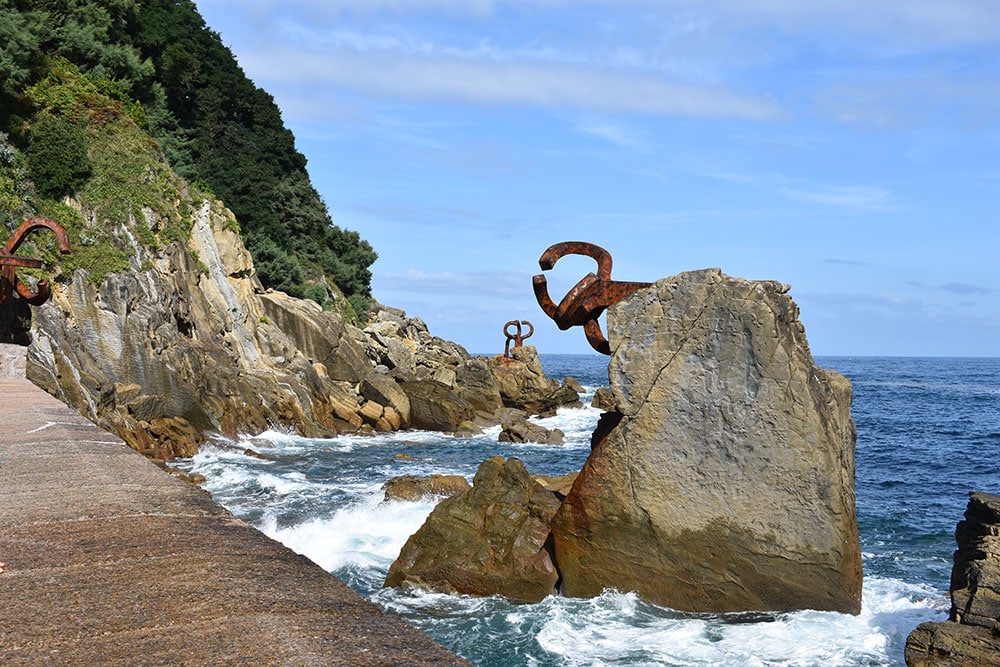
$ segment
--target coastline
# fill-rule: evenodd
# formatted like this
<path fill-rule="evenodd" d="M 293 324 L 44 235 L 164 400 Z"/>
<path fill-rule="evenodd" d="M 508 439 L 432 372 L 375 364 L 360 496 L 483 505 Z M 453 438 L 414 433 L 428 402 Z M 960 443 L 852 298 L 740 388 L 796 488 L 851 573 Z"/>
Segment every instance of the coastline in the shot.
<path fill-rule="evenodd" d="M 5 564 L 0 574 L 0 662 L 6 665 L 59 664 L 378 664 L 461 665 L 465 662 L 404 621 L 386 614 L 323 569 L 232 516 L 198 487 L 178 480 L 25 379 L 5 378 L 0 383 L 5 398 L 0 407 L 0 560 Z"/>

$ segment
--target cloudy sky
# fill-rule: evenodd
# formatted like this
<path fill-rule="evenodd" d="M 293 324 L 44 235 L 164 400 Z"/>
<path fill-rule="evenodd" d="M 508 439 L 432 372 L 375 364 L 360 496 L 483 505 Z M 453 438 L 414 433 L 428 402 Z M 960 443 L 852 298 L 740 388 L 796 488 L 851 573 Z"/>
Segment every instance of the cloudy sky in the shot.
<path fill-rule="evenodd" d="M 992 0 L 424 0 L 196 0 L 200 11 L 256 83 L 273 94 L 309 163 L 310 174 L 339 226 L 359 231 L 377 250 L 373 296 L 425 320 L 436 335 L 455 340 L 474 353 L 498 353 L 503 347 L 502 324 L 511 319 L 531 319 L 540 352 L 590 352 L 581 329 L 561 333 L 540 311 L 530 289 L 540 253 L 554 242 L 585 239 L 612 252 L 614 279 L 650 281 L 692 269 L 718 267 L 732 275 L 790 283 L 815 355 L 1000 355 L 1000 224 L 1000 4 Z M 564 258 L 548 276 L 554 300 L 596 265 L 585 257 Z"/>

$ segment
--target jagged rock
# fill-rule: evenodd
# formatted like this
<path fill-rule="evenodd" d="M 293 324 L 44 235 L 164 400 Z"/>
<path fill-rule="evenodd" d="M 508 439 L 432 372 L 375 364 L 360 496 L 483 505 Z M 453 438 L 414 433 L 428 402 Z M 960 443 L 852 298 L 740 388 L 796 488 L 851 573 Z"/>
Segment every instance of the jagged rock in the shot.
<path fill-rule="evenodd" d="M 467 491 L 470 487 L 468 481 L 460 475 L 447 475 L 436 474 L 424 477 L 412 475 L 406 475 L 392 478 L 385 483 L 382 488 L 385 493 L 385 500 L 395 499 L 411 501 L 418 501 L 427 496 L 451 497 Z"/>
<path fill-rule="evenodd" d="M 359 393 L 366 399 L 377 403 L 382 406 L 392 408 L 398 416 L 401 428 L 408 428 L 410 421 L 410 402 L 405 392 L 394 379 L 384 373 L 370 372 L 360 384 Z"/>
<path fill-rule="evenodd" d="M 582 407 L 578 392 L 567 384 L 563 384 L 542 398 L 537 405 L 537 413 L 541 416 L 546 417 L 555 415 L 559 407 L 566 407 L 577 408 Z"/>
<path fill-rule="evenodd" d="M 555 415 L 556 408 L 565 405 L 579 405 L 579 396 L 567 383 L 561 385 L 556 381 L 545 376 L 535 346 L 524 345 L 511 351 L 511 357 L 496 356 L 489 360 L 489 367 L 496 382 L 503 405 L 524 410 L 530 414 Z"/>
<path fill-rule="evenodd" d="M 290 425 L 306 436 L 330 436 L 359 418 L 349 413 L 343 390 L 321 364 L 310 363 L 289 335 L 268 320 L 249 256 L 233 229 L 231 214 L 218 204 L 207 202 L 195 206 L 190 252 L 175 242 L 155 251 L 135 244 L 125 229 L 123 243 L 133 243 L 132 270 L 107 276 L 96 286 L 84 271 L 54 282 L 51 300 L 35 310 L 27 370 L 28 378 L 140 450 L 168 458 L 191 454 L 207 433 L 216 432 L 228 436 L 265 430 L 273 424 Z M 283 306 L 271 314 L 288 321 L 289 331 L 314 330 L 329 335 L 324 326 L 337 318 L 307 305 L 293 305 L 287 296 L 270 293 L 268 302 Z M 294 324 L 298 314 L 307 320 Z"/>
<path fill-rule="evenodd" d="M 572 486 L 579 474 L 578 472 L 574 472 L 558 476 L 532 475 L 532 479 L 547 490 L 555 493 L 558 498 L 563 499 L 571 491 Z"/>
<path fill-rule="evenodd" d="M 276 327 L 288 336 L 296 349 L 312 362 L 324 364 L 328 376 L 333 380 L 357 382 L 367 376 L 373 370 L 362 343 L 363 335 L 359 330 L 344 323 L 339 316 L 331 312 L 325 312 L 313 301 L 294 298 L 282 292 L 272 291 L 260 295 L 264 317 L 274 323 Z"/>
<path fill-rule="evenodd" d="M 610 389 L 606 387 L 601 387 L 596 390 L 593 398 L 591 404 L 592 407 L 603 411 L 615 410 L 614 398 Z"/>
<path fill-rule="evenodd" d="M 1000 665 L 1000 496 L 981 492 L 971 492 L 964 521 L 959 522 L 956 531 L 957 550 L 955 554 L 950 586 L 952 603 L 948 622 L 924 622 L 908 636 L 905 651 L 906 663 L 912 667 L 932 667 L 948 665 Z"/>
<path fill-rule="evenodd" d="M 424 430 L 433 430 L 451 432 L 455 431 L 465 422 L 472 421 L 476 415 L 475 408 L 447 387 L 430 380 L 413 381 L 400 384 L 410 403 L 410 423 L 413 428 Z"/>
<path fill-rule="evenodd" d="M 550 532 L 548 524 L 559 504 L 557 497 L 533 481 L 520 460 L 494 457 L 480 464 L 471 489 L 439 503 L 419 530 L 410 538 L 389 570 L 384 585 L 388 587 L 411 585 L 449 592 L 477 595 L 500 594 L 519 601 L 538 601 L 555 592 L 558 575 L 546 545 Z"/>
<path fill-rule="evenodd" d="M 696 612 L 814 609 L 859 613 L 861 598 L 861 563 L 854 493 L 854 426 L 850 416 L 851 388 L 848 379 L 814 365 L 796 307 L 780 283 L 746 281 L 709 269 L 664 279 L 631 295 L 607 311 L 608 335 L 612 351 L 608 374 L 618 413 L 606 413 L 595 435 L 594 449 L 551 525 L 565 595 L 594 596 L 609 587 L 637 593 L 655 604 Z"/>
<path fill-rule="evenodd" d="M 513 409 L 506 409 L 504 417 L 501 418 L 501 431 L 498 437 L 499 442 L 525 443 L 530 442 L 552 445 L 560 445 L 564 444 L 565 433 L 559 429 L 548 429 L 538 424 L 528 421 L 526 412 Z"/>

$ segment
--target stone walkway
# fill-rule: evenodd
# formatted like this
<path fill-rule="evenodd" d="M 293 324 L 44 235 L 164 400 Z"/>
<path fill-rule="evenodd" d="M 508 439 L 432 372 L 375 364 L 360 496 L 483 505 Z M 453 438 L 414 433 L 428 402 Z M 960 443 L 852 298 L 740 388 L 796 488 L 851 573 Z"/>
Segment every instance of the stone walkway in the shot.
<path fill-rule="evenodd" d="M 414 628 L 380 610 L 319 567 L 230 515 L 198 488 L 174 478 L 24 379 L 0 379 L 0 563 L 0 665 L 461 665 L 465 663 Z"/>

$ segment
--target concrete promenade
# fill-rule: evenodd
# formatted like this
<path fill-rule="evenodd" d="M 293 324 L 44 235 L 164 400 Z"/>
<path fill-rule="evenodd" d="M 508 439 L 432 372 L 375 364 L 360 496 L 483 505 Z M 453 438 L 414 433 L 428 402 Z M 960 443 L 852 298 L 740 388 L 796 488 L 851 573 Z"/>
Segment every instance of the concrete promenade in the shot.
<path fill-rule="evenodd" d="M 0 563 L 0 665 L 421 665 L 458 665 L 467 664 L 400 619 L 387 615 L 319 567 L 238 520 L 211 501 L 207 492 L 174 478 L 25 379 L 0 379 Z"/>

